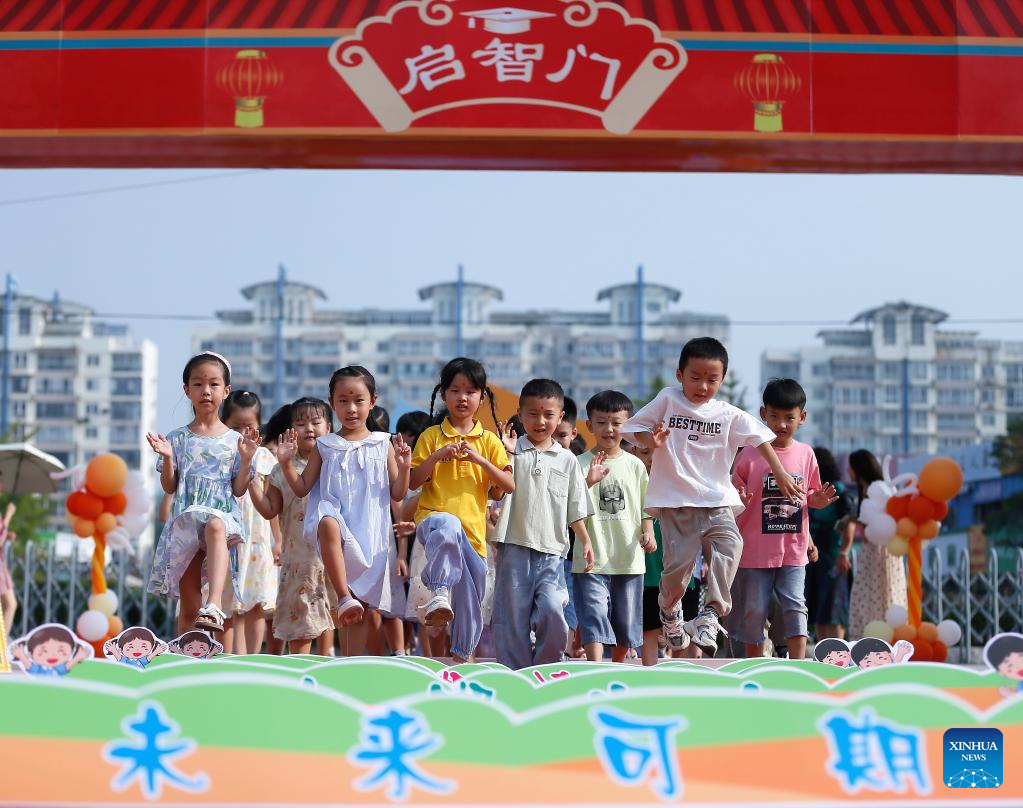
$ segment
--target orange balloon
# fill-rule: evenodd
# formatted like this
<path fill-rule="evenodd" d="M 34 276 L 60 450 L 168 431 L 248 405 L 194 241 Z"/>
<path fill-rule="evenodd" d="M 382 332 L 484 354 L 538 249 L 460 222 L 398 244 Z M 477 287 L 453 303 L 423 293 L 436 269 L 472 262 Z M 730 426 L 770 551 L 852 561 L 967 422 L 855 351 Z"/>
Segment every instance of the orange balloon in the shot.
<path fill-rule="evenodd" d="M 906 517 L 908 513 L 908 505 L 910 498 L 909 496 L 893 496 L 888 499 L 886 505 L 886 511 L 891 517 L 897 521 L 902 518 Z"/>
<path fill-rule="evenodd" d="M 947 646 L 939 640 L 936 640 L 931 643 L 931 647 L 933 656 L 933 661 L 938 662 L 945 662 L 947 658 L 948 652 Z"/>
<path fill-rule="evenodd" d="M 931 500 L 945 502 L 953 498 L 959 491 L 963 483 L 963 473 L 959 465 L 952 459 L 945 457 L 936 457 L 926 463 L 921 470 L 917 482 L 917 486 L 920 493 Z"/>
<path fill-rule="evenodd" d="M 81 518 L 77 518 L 74 523 L 73 528 L 75 534 L 81 538 L 87 538 L 93 536 L 95 532 L 95 524 L 93 521 Z"/>
<path fill-rule="evenodd" d="M 103 512 L 103 501 L 98 497 L 85 491 L 76 491 L 69 495 L 66 504 L 67 510 L 77 516 L 90 520 L 94 520 L 100 516 Z"/>
<path fill-rule="evenodd" d="M 940 531 L 940 523 L 934 520 L 930 520 L 919 525 L 919 537 L 924 540 L 929 540 L 937 537 Z"/>
<path fill-rule="evenodd" d="M 94 651 L 95 658 L 102 660 L 104 659 L 103 646 L 107 639 L 106 637 L 93 642 L 85 641 L 87 645 L 91 646 Z"/>
<path fill-rule="evenodd" d="M 917 631 L 917 637 L 930 643 L 936 641 L 938 637 L 937 628 L 935 624 L 925 621 L 920 624 Z"/>
<path fill-rule="evenodd" d="M 90 492 L 102 498 L 111 497 L 122 490 L 127 480 L 128 468 L 123 459 L 113 454 L 101 454 L 93 458 L 89 463 L 86 469 L 86 486 Z"/>
<path fill-rule="evenodd" d="M 919 638 L 913 641 L 914 651 L 911 661 L 919 661 L 917 662 L 931 661 L 935 658 L 931 644 L 927 641 Z"/>
<path fill-rule="evenodd" d="M 109 623 L 108 636 L 115 636 L 121 633 L 124 629 L 123 622 L 117 615 L 112 615 L 108 617 Z"/>
<path fill-rule="evenodd" d="M 947 502 L 933 502 L 935 512 L 932 518 L 938 522 L 942 522 L 948 514 L 949 509 Z"/>
<path fill-rule="evenodd" d="M 903 518 L 898 520 L 896 527 L 896 534 L 906 539 L 911 539 L 916 535 L 918 527 L 914 521 L 908 517 Z"/>
<path fill-rule="evenodd" d="M 127 504 L 127 500 L 126 496 L 123 492 L 119 492 L 103 500 L 103 510 L 108 513 L 118 516 L 124 514 Z"/>
<path fill-rule="evenodd" d="M 105 535 L 105 534 L 109 533 L 117 527 L 117 519 L 112 513 L 102 513 L 95 521 L 95 529 L 97 533 Z"/>
<path fill-rule="evenodd" d="M 903 624 L 894 628 L 892 642 L 896 642 L 900 640 L 914 641 L 917 635 L 917 631 L 915 627 L 910 624 Z"/>
<path fill-rule="evenodd" d="M 907 510 L 907 516 L 919 525 L 934 518 L 934 506 L 931 500 L 923 496 L 915 495 L 910 498 Z"/>

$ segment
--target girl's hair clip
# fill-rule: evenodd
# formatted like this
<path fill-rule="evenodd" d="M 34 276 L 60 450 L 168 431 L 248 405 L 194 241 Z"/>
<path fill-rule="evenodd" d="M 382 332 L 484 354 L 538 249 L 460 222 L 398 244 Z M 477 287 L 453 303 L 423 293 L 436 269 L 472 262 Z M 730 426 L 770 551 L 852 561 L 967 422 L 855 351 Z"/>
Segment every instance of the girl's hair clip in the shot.
<path fill-rule="evenodd" d="M 209 350 L 204 350 L 192 357 L 194 359 L 204 356 L 211 356 L 223 362 L 230 374 L 233 371 L 230 362 L 222 355 L 216 352 Z"/>

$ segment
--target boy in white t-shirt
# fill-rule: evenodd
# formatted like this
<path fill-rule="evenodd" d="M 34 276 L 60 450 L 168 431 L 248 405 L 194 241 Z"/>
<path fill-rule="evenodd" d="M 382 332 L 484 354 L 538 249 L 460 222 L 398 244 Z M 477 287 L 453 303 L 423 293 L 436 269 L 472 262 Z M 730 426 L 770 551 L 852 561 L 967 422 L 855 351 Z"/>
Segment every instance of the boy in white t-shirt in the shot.
<path fill-rule="evenodd" d="M 676 376 L 682 388 L 665 388 L 620 428 L 623 435 L 633 443 L 655 449 L 646 501 L 646 511 L 660 518 L 663 543 L 663 565 L 658 598 L 666 640 L 674 648 L 685 648 L 691 639 L 709 656 L 716 654 L 719 620 L 731 611 L 730 589 L 743 548 L 734 513 L 742 511 L 741 498 L 731 482 L 730 468 L 737 451 L 745 445 L 755 445 L 774 473 L 781 496 L 793 501 L 801 501 L 804 491 L 783 468 L 771 445 L 775 432 L 749 414 L 714 397 L 723 382 L 728 363 L 727 349 L 717 340 L 707 337 L 690 340 L 682 349 Z M 684 622 L 680 603 L 702 547 L 710 566 L 705 579 L 706 603 L 696 618 Z"/>

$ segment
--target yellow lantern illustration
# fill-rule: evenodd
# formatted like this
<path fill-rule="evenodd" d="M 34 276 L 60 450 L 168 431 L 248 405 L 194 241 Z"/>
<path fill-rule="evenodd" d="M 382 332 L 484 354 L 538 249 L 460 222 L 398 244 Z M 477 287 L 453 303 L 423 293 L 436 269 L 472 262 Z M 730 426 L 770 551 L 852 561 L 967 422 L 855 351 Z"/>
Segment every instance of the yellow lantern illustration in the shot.
<path fill-rule="evenodd" d="M 783 130 L 782 111 L 784 103 L 801 88 L 801 79 L 778 54 L 756 54 L 749 64 L 736 73 L 733 84 L 737 90 L 747 96 L 753 104 L 754 112 L 754 131 L 768 133 L 779 132 Z"/>
<path fill-rule="evenodd" d="M 235 100 L 235 126 L 243 128 L 257 128 L 262 126 L 264 121 L 263 107 L 267 92 L 279 86 L 284 78 L 282 72 L 273 65 L 264 51 L 255 49 L 246 49 L 237 52 L 233 61 L 219 70 L 217 80 L 219 86 L 233 95 Z"/>

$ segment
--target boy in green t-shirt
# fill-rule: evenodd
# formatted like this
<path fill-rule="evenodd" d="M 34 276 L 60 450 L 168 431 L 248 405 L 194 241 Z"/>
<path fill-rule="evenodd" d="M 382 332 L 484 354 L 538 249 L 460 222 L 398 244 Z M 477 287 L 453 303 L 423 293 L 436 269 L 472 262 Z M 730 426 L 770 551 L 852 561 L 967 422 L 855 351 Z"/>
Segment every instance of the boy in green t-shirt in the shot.
<path fill-rule="evenodd" d="M 644 554 L 656 550 L 652 519 L 643 512 L 648 476 L 642 461 L 622 449 L 620 428 L 634 410 L 631 400 L 622 393 L 608 390 L 594 395 L 587 403 L 587 425 L 596 440 L 594 450 L 578 457 L 586 476 L 593 515 L 586 520 L 586 527 L 593 546 L 594 564 L 591 572 L 584 574 L 584 563 L 578 548 L 573 561 L 574 602 L 585 652 L 589 661 L 603 660 L 605 645 L 613 645 L 612 660 L 622 662 L 630 648 L 642 646 L 642 609 Z"/>

